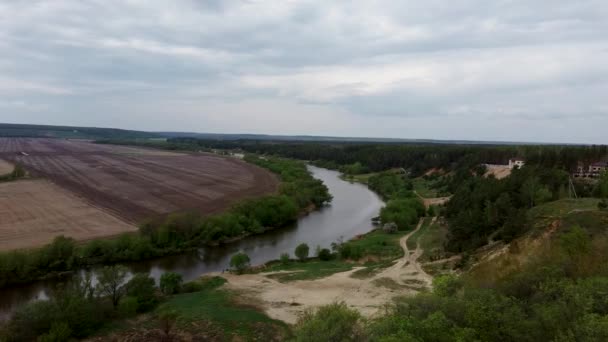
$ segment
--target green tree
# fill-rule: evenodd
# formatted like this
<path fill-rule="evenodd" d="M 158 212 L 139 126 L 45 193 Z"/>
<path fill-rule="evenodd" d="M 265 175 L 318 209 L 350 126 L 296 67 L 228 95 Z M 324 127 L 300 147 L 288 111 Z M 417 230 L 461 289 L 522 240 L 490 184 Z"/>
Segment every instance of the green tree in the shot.
<path fill-rule="evenodd" d="M 336 341 L 334 342 L 361 341 L 365 340 L 365 334 L 363 326 L 363 320 L 360 314 L 355 309 L 349 309 L 345 303 L 341 302 L 323 306 L 315 311 L 307 311 L 299 320 L 295 326 L 294 333 L 294 341 L 302 342 Z"/>
<path fill-rule="evenodd" d="M 529 178 L 523 183 L 521 191 L 528 204 L 530 208 L 534 207 L 537 194 L 541 186 L 540 182 L 537 176 Z"/>
<path fill-rule="evenodd" d="M 433 279 L 433 292 L 437 295 L 443 297 L 448 297 L 453 296 L 462 288 L 463 284 L 462 280 L 458 277 L 454 275 L 443 275 L 437 277 Z"/>
<path fill-rule="evenodd" d="M 98 278 L 97 290 L 100 295 L 109 297 L 115 309 L 118 306 L 120 299 L 124 294 L 124 286 L 126 278 L 128 274 L 128 269 L 121 265 L 116 265 L 112 266 L 106 266 L 97 272 L 97 280 Z"/>
<path fill-rule="evenodd" d="M 601 175 L 598 184 L 598 193 L 600 198 L 608 198 L 608 171 L 604 171 Z"/>
<path fill-rule="evenodd" d="M 303 261 L 308 258 L 309 254 L 309 247 L 306 243 L 302 243 L 296 247 L 295 252 L 295 256 L 301 261 Z"/>
<path fill-rule="evenodd" d="M 160 288 L 162 292 L 166 295 L 171 295 L 179 292 L 183 280 L 181 275 L 173 272 L 166 272 L 161 276 L 160 281 Z"/>
<path fill-rule="evenodd" d="M 240 252 L 231 257 L 230 264 L 231 267 L 236 270 L 239 274 L 243 272 L 248 268 L 250 267 L 250 259 L 249 257 L 246 253 Z"/>
<path fill-rule="evenodd" d="M 135 299 L 137 304 L 136 312 L 144 312 L 151 309 L 157 304 L 155 281 L 147 274 L 137 273 L 129 280 L 125 286 L 126 290 L 126 295 Z"/>

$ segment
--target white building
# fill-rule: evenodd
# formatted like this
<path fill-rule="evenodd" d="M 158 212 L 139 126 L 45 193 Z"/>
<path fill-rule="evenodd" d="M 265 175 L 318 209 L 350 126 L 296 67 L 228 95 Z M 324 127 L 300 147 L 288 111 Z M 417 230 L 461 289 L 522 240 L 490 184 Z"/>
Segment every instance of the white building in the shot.
<path fill-rule="evenodd" d="M 520 168 L 524 166 L 525 165 L 525 161 L 522 159 L 517 158 L 513 158 L 509 160 L 509 169 L 514 169 L 515 167 Z"/>

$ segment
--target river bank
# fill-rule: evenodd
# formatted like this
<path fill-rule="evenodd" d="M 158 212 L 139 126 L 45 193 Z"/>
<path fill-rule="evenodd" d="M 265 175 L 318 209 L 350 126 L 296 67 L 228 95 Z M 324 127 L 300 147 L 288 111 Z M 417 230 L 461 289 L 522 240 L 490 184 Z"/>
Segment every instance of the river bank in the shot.
<path fill-rule="evenodd" d="M 357 235 L 365 233 L 372 229 L 371 218 L 375 217 L 384 204 L 377 195 L 362 185 L 345 182 L 339 179 L 339 173 L 330 170 L 309 166 L 310 171 L 316 179 L 323 181 L 334 198 L 331 204 L 298 219 L 295 225 L 237 241 L 233 243 L 216 247 L 205 247 L 188 253 L 126 264 L 132 273 L 148 273 L 157 281 L 164 272 L 175 272 L 181 274 L 185 282 L 196 279 L 203 273 L 218 272 L 228 268 L 231 255 L 242 250 L 250 256 L 252 264 L 261 264 L 274 259 L 278 259 L 281 254 L 287 252 L 291 253 L 298 244 L 305 242 L 314 248 L 318 245 L 324 248 L 330 247 L 331 243 L 341 238 L 347 240 Z M 32 300 L 48 298 L 53 288 L 69 279 L 64 278 L 36 282 L 16 287 L 3 289 L 0 293 L 0 315 L 5 317 L 16 307 Z"/>

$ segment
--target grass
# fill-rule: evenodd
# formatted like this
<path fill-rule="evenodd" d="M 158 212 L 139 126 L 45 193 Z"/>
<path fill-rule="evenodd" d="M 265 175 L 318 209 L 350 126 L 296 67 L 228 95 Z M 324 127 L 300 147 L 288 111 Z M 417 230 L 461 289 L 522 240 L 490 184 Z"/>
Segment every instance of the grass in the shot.
<path fill-rule="evenodd" d="M 311 259 L 304 262 L 294 261 L 293 260 L 286 264 L 277 263 L 263 270 L 265 272 L 273 272 L 284 271 L 287 273 L 279 273 L 267 276 L 270 278 L 275 279 L 280 282 L 287 282 L 299 280 L 311 280 L 323 278 L 339 272 L 345 272 L 351 270 L 355 265 L 351 263 L 340 260 L 336 260 L 322 261 L 318 259 Z"/>
<path fill-rule="evenodd" d="M 596 198 L 582 198 L 578 199 L 564 199 L 540 205 L 529 210 L 529 217 L 533 219 L 545 217 L 561 217 L 569 213 L 577 211 L 583 211 L 598 210 L 597 206 L 600 200 Z"/>
<path fill-rule="evenodd" d="M 445 252 L 444 246 L 448 239 L 448 230 L 447 226 L 441 223 L 440 220 L 436 220 L 433 224 L 428 226 L 425 230 L 424 234 L 420 236 L 419 242 L 423 252 L 419 259 L 420 262 L 425 262 L 442 259 L 450 256 Z"/>
<path fill-rule="evenodd" d="M 438 188 L 437 184 L 438 180 L 428 180 L 422 177 L 412 179 L 413 189 L 421 196 L 425 198 L 429 198 L 444 197 L 449 195 L 444 189 Z"/>
<path fill-rule="evenodd" d="M 432 220 L 432 218 L 430 217 L 425 217 L 422 225 L 420 229 L 415 233 L 410 236 L 407 241 L 407 246 L 410 251 L 414 250 L 417 248 L 418 242 L 421 236 L 425 235 L 427 231 Z"/>
<path fill-rule="evenodd" d="M 539 205 L 533 208 L 528 211 L 528 220 L 531 222 L 532 234 L 537 234 L 543 231 L 556 220 L 561 220 L 568 217 L 586 217 L 585 213 L 598 212 L 597 204 L 599 203 L 599 199 L 595 198 L 582 198 L 578 199 L 564 199 Z"/>
<path fill-rule="evenodd" d="M 239 303 L 238 294 L 218 288 L 226 281 L 222 278 L 217 277 L 203 282 L 197 287 L 203 289 L 197 292 L 178 294 L 170 297 L 152 312 L 132 321 L 119 321 L 113 322 L 112 326 L 105 329 L 102 334 L 106 336 L 111 333 L 119 336 L 132 335 L 134 331 L 140 332 L 139 336 L 150 330 L 158 328 L 157 314 L 169 311 L 177 313 L 176 328 L 181 332 L 186 332 L 191 335 L 213 340 L 276 340 L 289 334 L 288 326 L 283 322 L 271 319 L 256 307 Z"/>
<path fill-rule="evenodd" d="M 368 179 L 378 174 L 377 172 L 373 173 L 370 173 L 354 175 L 341 174 L 340 177 L 343 180 L 352 182 L 356 182 L 364 184 L 368 184 Z"/>
<path fill-rule="evenodd" d="M 336 273 L 349 271 L 358 266 L 364 266 L 365 268 L 354 272 L 352 277 L 359 278 L 367 278 L 378 272 L 384 268 L 391 266 L 394 260 L 403 257 L 403 251 L 399 244 L 399 239 L 406 233 L 402 232 L 395 234 L 385 233 L 383 230 L 374 230 L 356 239 L 346 242 L 350 247 L 354 251 L 361 257 L 356 260 L 346 260 L 338 259 L 336 254 L 333 260 L 323 261 L 316 258 L 311 258 L 303 262 L 292 260 L 288 263 L 284 264 L 278 261 L 268 262 L 266 268 L 257 270 L 259 272 L 285 272 L 269 275 L 267 276 L 280 282 L 287 282 L 299 280 L 311 280 L 323 278 L 332 275 Z"/>
<path fill-rule="evenodd" d="M 363 257 L 374 257 L 380 259 L 389 259 L 391 260 L 403 257 L 403 249 L 400 247 L 399 242 L 400 238 L 408 232 L 386 233 L 380 229 L 376 229 L 360 237 L 360 238 L 351 240 L 345 243 L 350 245 L 351 248 L 359 251 Z"/>

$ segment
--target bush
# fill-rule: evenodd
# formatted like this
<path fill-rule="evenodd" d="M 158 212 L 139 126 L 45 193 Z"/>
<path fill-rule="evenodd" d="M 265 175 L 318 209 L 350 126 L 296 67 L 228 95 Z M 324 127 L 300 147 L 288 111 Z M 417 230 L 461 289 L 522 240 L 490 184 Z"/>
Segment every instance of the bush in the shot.
<path fill-rule="evenodd" d="M 238 272 L 239 274 L 246 270 L 246 269 L 250 267 L 250 259 L 248 255 L 242 252 L 240 252 L 234 255 L 233 255 L 230 261 L 230 266 Z"/>
<path fill-rule="evenodd" d="M 134 316 L 138 311 L 139 306 L 138 303 L 138 299 L 135 297 L 128 296 L 122 298 L 118 306 L 118 311 L 121 317 L 127 318 L 130 317 Z"/>
<path fill-rule="evenodd" d="M 157 303 L 155 281 L 147 274 L 138 273 L 134 275 L 132 279 L 125 285 L 126 289 L 126 295 L 136 299 L 137 303 L 137 312 L 145 312 L 151 310 Z"/>
<path fill-rule="evenodd" d="M 69 340 L 72 333 L 71 329 L 65 322 L 54 323 L 53 325 L 48 333 L 43 335 L 38 338 L 38 342 L 64 342 Z"/>
<path fill-rule="evenodd" d="M 336 303 L 320 307 L 317 311 L 307 311 L 297 323 L 294 330 L 294 341 L 300 342 L 339 341 L 362 341 L 366 339 L 362 325 L 362 318 L 358 311 L 348 308 L 346 304 L 342 303 Z"/>
<path fill-rule="evenodd" d="M 302 243 L 296 247 L 295 252 L 296 257 L 301 261 L 303 261 L 308 258 L 309 254 L 309 247 L 306 243 Z"/>
<path fill-rule="evenodd" d="M 180 289 L 183 280 L 181 275 L 173 272 L 166 272 L 161 276 L 160 281 L 160 288 L 164 295 L 170 295 L 178 293 Z"/>
<path fill-rule="evenodd" d="M 318 255 L 319 259 L 323 261 L 328 261 L 332 259 L 332 254 L 330 250 L 326 248 L 322 248 L 324 249 L 321 249 Z"/>
<path fill-rule="evenodd" d="M 282 253 L 280 256 L 280 262 L 284 265 L 286 265 L 290 263 L 290 255 L 287 253 Z"/>

